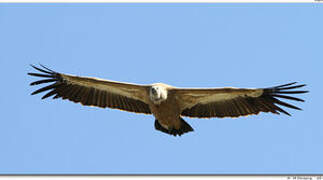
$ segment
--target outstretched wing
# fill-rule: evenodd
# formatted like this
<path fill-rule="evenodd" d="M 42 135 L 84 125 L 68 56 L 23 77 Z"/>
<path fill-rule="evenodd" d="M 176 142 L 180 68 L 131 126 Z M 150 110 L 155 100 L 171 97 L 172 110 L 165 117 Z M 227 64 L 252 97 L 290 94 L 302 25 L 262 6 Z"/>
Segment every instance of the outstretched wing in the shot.
<path fill-rule="evenodd" d="M 257 114 L 260 112 L 271 112 L 277 114 L 283 113 L 289 115 L 291 115 L 280 107 L 278 105 L 299 110 L 302 110 L 295 106 L 282 101 L 277 98 L 279 98 L 291 100 L 304 102 L 304 100 L 295 97 L 284 95 L 285 94 L 297 94 L 306 93 L 309 91 L 297 91 L 293 89 L 304 87 L 306 85 L 293 85 L 297 82 L 287 84 L 269 88 L 248 89 L 230 88 L 197 89 L 174 89 L 176 95 L 179 101 L 182 112 L 181 115 L 185 116 L 202 118 L 219 117 L 236 117 Z"/>
<path fill-rule="evenodd" d="M 79 102 L 84 105 L 101 107 L 103 108 L 108 107 L 132 112 L 141 113 L 151 114 L 150 108 L 147 103 L 147 97 L 148 86 L 124 83 L 105 80 L 95 78 L 74 76 L 55 72 L 41 65 L 41 68 L 31 65 L 34 68 L 43 73 L 28 73 L 28 75 L 40 77 L 44 79 L 30 83 L 31 86 L 46 83 L 54 82 L 49 85 L 39 89 L 33 92 L 32 95 L 40 93 L 46 91 L 50 91 L 41 98 L 44 99 L 54 95 L 53 99 L 60 98 L 69 100 L 77 103 Z"/>

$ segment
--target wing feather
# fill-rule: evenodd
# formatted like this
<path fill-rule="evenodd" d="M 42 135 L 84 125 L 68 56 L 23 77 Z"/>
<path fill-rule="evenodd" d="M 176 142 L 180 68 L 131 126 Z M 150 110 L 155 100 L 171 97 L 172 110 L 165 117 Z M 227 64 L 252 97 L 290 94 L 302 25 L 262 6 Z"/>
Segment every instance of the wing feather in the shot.
<path fill-rule="evenodd" d="M 250 89 L 228 88 L 197 89 L 182 88 L 174 89 L 182 111 L 181 115 L 185 116 L 202 118 L 219 117 L 236 117 L 257 114 L 261 112 L 269 112 L 277 114 L 283 113 L 290 116 L 290 114 L 279 106 L 300 110 L 300 108 L 279 99 L 284 99 L 294 101 L 304 102 L 304 100 L 299 98 L 283 95 L 281 94 L 299 94 L 306 93 L 309 91 L 298 90 L 294 90 L 306 86 L 305 84 L 298 85 L 294 82 L 278 86 L 267 88 Z"/>
<path fill-rule="evenodd" d="M 32 95 L 48 91 L 42 98 L 43 99 L 53 96 L 53 99 L 60 98 L 67 99 L 76 103 L 80 102 L 81 104 L 89 106 L 95 106 L 105 108 L 105 107 L 114 108 L 131 112 L 151 114 L 151 112 L 148 103 L 147 90 L 148 92 L 148 86 L 104 80 L 96 78 L 74 76 L 55 72 L 55 71 L 49 69 L 42 65 L 39 67 L 32 65 L 31 66 L 35 69 L 45 74 L 35 73 L 28 73 L 28 75 L 44 78 L 46 79 L 39 80 L 31 83 L 30 85 L 39 85 L 53 82 L 53 84 L 48 85 L 37 90 L 32 93 Z"/>

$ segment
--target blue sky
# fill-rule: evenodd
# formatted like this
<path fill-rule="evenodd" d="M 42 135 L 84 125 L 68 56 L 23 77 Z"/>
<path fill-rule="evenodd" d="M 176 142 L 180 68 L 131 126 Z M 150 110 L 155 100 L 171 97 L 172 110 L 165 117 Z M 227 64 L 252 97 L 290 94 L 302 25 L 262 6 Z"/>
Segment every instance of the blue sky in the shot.
<path fill-rule="evenodd" d="M 1 109 L 0 132 L 0 173 L 98 173 L 103 174 L 126 173 L 130 174 L 153 173 L 249 174 L 254 173 L 323 173 L 323 121 L 321 116 L 322 84 L 322 60 L 323 24 L 319 23 L 323 16 L 323 7 L 319 4 L 0 4 L 0 50 L 1 82 L 0 105 Z M 47 99 L 42 101 L 40 95 L 29 96 L 37 88 L 28 85 L 37 78 L 27 76 L 27 72 L 33 71 L 31 64 L 41 63 L 59 72 L 143 84 L 161 82 L 180 87 L 220 87 L 224 86 L 245 87 L 268 87 L 296 81 L 309 85 L 305 88 L 311 93 L 297 96 L 306 100 L 305 103 L 293 103 L 305 110 L 301 111 L 287 109 L 293 116 L 266 114 L 230 119 L 196 119 L 184 118 L 196 130 L 180 137 L 170 136 L 154 129 L 154 117 L 115 110 L 86 107 L 68 101 Z"/>

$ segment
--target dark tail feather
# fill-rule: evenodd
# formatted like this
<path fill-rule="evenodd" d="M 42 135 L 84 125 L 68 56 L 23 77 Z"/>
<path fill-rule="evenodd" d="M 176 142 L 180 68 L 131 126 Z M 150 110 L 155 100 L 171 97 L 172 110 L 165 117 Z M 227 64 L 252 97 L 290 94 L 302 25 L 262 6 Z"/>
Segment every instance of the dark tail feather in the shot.
<path fill-rule="evenodd" d="M 176 128 L 168 129 L 167 129 L 161 126 L 157 119 L 155 121 L 155 129 L 171 135 L 177 136 L 178 135 L 180 136 L 185 133 L 192 131 L 194 131 L 192 127 L 180 117 L 181 123 L 181 125 L 180 129 L 174 129 Z"/>

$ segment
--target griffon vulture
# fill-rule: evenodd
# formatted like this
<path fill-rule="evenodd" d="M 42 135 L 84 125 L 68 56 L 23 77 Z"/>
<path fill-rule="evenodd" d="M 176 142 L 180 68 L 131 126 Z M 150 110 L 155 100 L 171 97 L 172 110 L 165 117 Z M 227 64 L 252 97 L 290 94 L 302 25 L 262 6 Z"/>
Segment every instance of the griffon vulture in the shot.
<path fill-rule="evenodd" d="M 182 115 L 194 118 L 209 118 L 216 117 L 220 118 L 227 117 L 236 117 L 257 114 L 260 112 L 269 112 L 277 114 L 283 113 L 290 116 L 290 114 L 277 105 L 300 110 L 302 109 L 282 101 L 279 98 L 304 102 L 304 100 L 283 94 L 299 94 L 308 92 L 309 91 L 294 90 L 305 86 L 304 84 L 295 86 L 296 82 L 268 88 L 233 88 L 229 87 L 221 88 L 178 88 L 163 83 L 159 83 L 148 85 L 142 85 L 105 80 L 96 78 L 75 76 L 56 72 L 49 69 L 41 65 L 42 68 L 31 65 L 34 68 L 43 73 L 28 73 L 28 75 L 40 77 L 45 79 L 33 82 L 29 85 L 36 85 L 53 82 L 52 84 L 39 89 L 33 92 L 32 95 L 49 90 L 50 91 L 41 98 L 44 99 L 53 96 L 53 99 L 60 98 L 65 99 L 88 106 L 95 106 L 103 108 L 107 107 L 117 109 L 138 113 L 153 114 L 155 117 L 155 129 L 176 136 L 192 131 L 194 130 L 189 124 L 182 119 Z"/>

